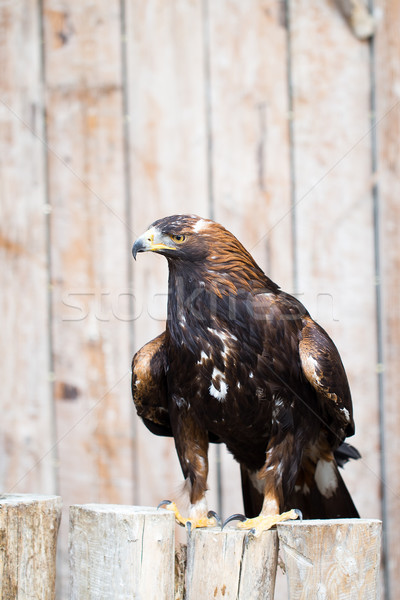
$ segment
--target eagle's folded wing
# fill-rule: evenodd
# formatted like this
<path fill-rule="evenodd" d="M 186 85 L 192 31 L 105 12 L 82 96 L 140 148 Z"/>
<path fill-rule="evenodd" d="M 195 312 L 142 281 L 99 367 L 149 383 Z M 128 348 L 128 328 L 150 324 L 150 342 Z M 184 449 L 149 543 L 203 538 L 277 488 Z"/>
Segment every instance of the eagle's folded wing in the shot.
<path fill-rule="evenodd" d="M 346 437 L 354 434 L 354 426 L 351 396 L 347 378 L 338 350 L 324 329 L 314 322 L 310 317 L 305 317 L 302 332 L 302 338 L 299 344 L 299 349 L 301 365 L 304 376 L 316 391 L 320 402 L 321 414 L 327 414 L 330 430 L 333 426 L 339 444 Z"/>
<path fill-rule="evenodd" d="M 173 436 L 168 409 L 166 372 L 168 368 L 165 347 L 165 342 L 166 332 L 164 332 L 157 337 L 149 342 L 138 351 L 133 358 L 132 365 L 132 392 L 133 398 L 138 415 L 142 418 L 145 425 L 153 434 L 164 436 Z"/>

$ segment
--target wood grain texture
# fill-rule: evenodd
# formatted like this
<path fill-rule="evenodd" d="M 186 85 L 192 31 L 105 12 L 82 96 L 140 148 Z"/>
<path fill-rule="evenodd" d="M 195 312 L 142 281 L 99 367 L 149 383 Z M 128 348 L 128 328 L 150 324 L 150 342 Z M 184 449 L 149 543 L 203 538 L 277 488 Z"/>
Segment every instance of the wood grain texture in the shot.
<path fill-rule="evenodd" d="M 286 57 L 286 33 L 282 3 L 269 0 L 254 0 L 244 3 L 239 0 L 224 0 L 220 2 L 208 2 L 205 25 L 208 36 L 207 57 L 209 68 L 208 86 L 210 120 L 213 217 L 238 237 L 269 276 L 288 291 L 293 291 L 291 240 L 289 143 Z M 224 516 L 240 511 L 242 504 L 239 467 L 223 446 L 221 450 Z"/>
<path fill-rule="evenodd" d="M 70 536 L 71 600 L 130 600 L 134 598 L 150 600 L 174 600 L 174 515 L 168 511 L 139 507 L 115 505 L 89 505 L 70 507 Z"/>
<path fill-rule="evenodd" d="M 0 597 L 4 599 L 31 600 L 38 598 L 42 600 L 55 600 L 56 563 L 56 552 L 57 536 L 61 514 L 61 498 L 57 496 L 45 496 L 29 494 L 8 494 L 0 496 Z"/>
<path fill-rule="evenodd" d="M 194 213 L 205 215 L 207 210 L 206 139 L 204 112 L 204 92 L 202 18 L 202 4 L 200 0 L 167 3 L 162 0 L 149 0 L 145 2 L 135 1 L 126 3 L 126 39 L 128 107 L 130 180 L 132 199 L 132 242 L 156 219 L 175 213 Z M 155 437 L 139 422 L 137 428 L 137 459 L 139 478 L 137 502 L 156 506 L 165 497 L 176 499 L 182 487 L 183 479 L 172 439 Z M 163 257 L 143 255 L 133 264 L 134 326 L 134 351 L 165 329 L 167 294 L 167 263 Z"/>
<path fill-rule="evenodd" d="M 3 490 L 53 493 L 56 488 L 54 473 L 55 454 L 52 450 L 53 430 L 54 426 L 51 400 L 48 301 L 45 174 L 44 168 L 42 76 L 41 71 L 39 3 L 31 0 L 12 3 L 2 3 L 0 10 L 0 65 L 1 69 L 0 114 L 0 294 L 1 334 L 0 340 L 1 366 L 1 407 L 0 444 L 2 449 L 0 463 L 0 483 Z"/>
<path fill-rule="evenodd" d="M 333 2 L 310 3 L 301 0 L 290 4 L 291 42 L 291 71 L 294 118 L 294 137 L 296 240 L 298 295 L 313 316 L 331 335 L 341 355 L 349 380 L 353 398 L 356 435 L 348 441 L 359 449 L 363 459 L 345 466 L 344 477 L 362 517 L 380 517 L 380 480 L 376 362 L 376 345 L 373 218 L 371 158 L 369 48 L 353 36 Z"/>
<path fill-rule="evenodd" d="M 384 525 L 388 538 L 388 543 L 386 560 L 390 579 L 390 590 L 386 590 L 387 594 L 386 598 L 395 598 L 400 585 L 400 549 L 398 532 L 399 528 L 400 500 L 399 496 L 400 482 L 400 464 L 398 458 L 398 433 L 400 425 L 400 372 L 399 367 L 400 345 L 400 320 L 399 301 L 400 277 L 400 240 L 399 236 L 400 208 L 399 202 L 400 192 L 400 63 L 399 59 L 400 45 L 399 33 L 400 27 L 400 5 L 397 1 L 381 0 L 376 5 L 382 16 L 377 32 L 375 42 L 376 109 L 377 159 L 378 170 L 376 177 L 380 217 L 380 248 L 382 303 L 383 347 L 383 370 L 384 390 L 382 424 L 385 448 L 385 497 L 387 505 L 387 521 Z"/>
<path fill-rule="evenodd" d="M 314 520 L 292 523 L 288 522 L 277 525 L 280 548 L 282 552 L 287 575 L 290 600 L 305 600 L 311 598 L 330 598 L 352 600 L 375 600 L 379 599 L 379 578 L 381 531 L 381 521 L 362 519 L 343 519 L 341 520 Z"/>
<path fill-rule="evenodd" d="M 278 547 L 276 531 L 264 532 L 259 538 L 247 537 L 248 532 L 228 528 L 223 531 L 216 529 L 198 529 L 193 531 L 188 540 L 186 582 L 186 600 L 197 600 L 201 598 L 207 598 L 243 600 L 272 600 L 274 596 L 274 589 Z"/>

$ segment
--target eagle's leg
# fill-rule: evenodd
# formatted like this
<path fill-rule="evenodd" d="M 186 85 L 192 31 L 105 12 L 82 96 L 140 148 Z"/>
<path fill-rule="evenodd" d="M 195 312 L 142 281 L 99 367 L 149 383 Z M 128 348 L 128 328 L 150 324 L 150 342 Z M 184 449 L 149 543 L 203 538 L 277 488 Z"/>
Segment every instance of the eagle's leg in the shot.
<path fill-rule="evenodd" d="M 295 519 L 302 516 L 300 511 L 296 509 L 281 513 L 280 510 L 284 506 L 282 474 L 288 472 L 290 467 L 285 464 L 293 455 L 293 439 L 287 435 L 285 439 L 281 444 L 277 445 L 271 444 L 266 454 L 266 461 L 263 468 L 257 473 L 253 473 L 254 480 L 254 484 L 263 491 L 263 503 L 259 516 L 252 518 L 247 518 L 242 515 L 234 515 L 226 520 L 224 525 L 232 520 L 239 520 L 238 528 L 242 529 L 251 530 L 254 535 L 258 536 L 261 532 L 269 529 L 278 523 L 283 521 Z"/>
<path fill-rule="evenodd" d="M 208 512 L 206 496 L 208 471 L 208 434 L 202 431 L 190 418 L 188 414 L 179 414 L 180 419 L 185 419 L 185 427 L 180 426 L 180 432 L 184 431 L 186 436 L 178 435 L 175 438 L 176 447 L 182 470 L 186 480 L 185 487 L 189 489 L 190 509 L 188 518 L 183 517 L 178 510 L 174 502 L 164 503 L 166 508 L 174 512 L 176 520 L 180 525 L 185 526 L 189 529 L 194 529 L 200 527 L 212 527 L 221 522 L 219 518 L 213 511 Z"/>

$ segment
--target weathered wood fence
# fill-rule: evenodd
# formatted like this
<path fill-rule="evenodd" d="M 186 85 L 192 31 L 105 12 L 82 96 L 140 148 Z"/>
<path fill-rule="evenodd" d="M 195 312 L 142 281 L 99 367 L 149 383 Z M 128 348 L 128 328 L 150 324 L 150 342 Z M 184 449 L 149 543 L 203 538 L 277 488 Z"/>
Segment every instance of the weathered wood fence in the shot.
<path fill-rule="evenodd" d="M 273 600 L 279 547 L 287 575 L 290 600 L 311 598 L 328 599 L 376 600 L 379 596 L 379 576 L 381 533 L 381 521 L 361 519 L 291 522 L 279 524 L 276 531 L 265 532 L 258 538 L 251 537 L 245 532 L 230 528 L 222 531 L 218 528 L 193 531 L 188 538 L 187 551 L 175 554 L 175 527 L 173 514 L 166 510 L 132 506 L 90 504 L 71 506 L 70 511 L 69 548 L 70 560 L 70 600 L 198 600 L 204 599 Z M 5 495 L 0 497 L 0 593 L 2 599 L 26 600 L 35 598 L 50 600 L 55 598 L 56 562 L 56 544 L 61 512 L 61 498 L 57 496 Z"/>

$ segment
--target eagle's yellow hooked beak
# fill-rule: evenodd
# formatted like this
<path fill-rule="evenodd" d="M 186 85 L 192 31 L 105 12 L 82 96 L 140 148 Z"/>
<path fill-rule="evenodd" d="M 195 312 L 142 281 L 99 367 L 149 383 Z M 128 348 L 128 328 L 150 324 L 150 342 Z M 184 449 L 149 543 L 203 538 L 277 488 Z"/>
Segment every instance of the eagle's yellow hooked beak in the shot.
<path fill-rule="evenodd" d="M 138 252 L 169 250 L 176 250 L 176 248 L 171 241 L 169 236 L 162 234 L 159 230 L 154 227 L 151 227 L 135 241 L 132 249 L 132 253 L 135 260 Z"/>

